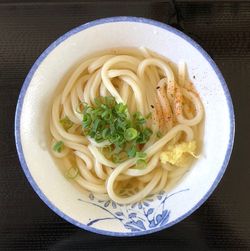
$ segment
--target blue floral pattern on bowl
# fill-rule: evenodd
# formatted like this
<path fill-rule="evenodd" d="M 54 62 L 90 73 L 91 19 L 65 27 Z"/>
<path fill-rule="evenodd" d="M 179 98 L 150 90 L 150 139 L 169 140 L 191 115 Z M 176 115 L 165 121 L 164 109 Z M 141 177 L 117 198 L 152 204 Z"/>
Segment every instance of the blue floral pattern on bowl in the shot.
<path fill-rule="evenodd" d="M 189 189 L 184 189 L 177 192 L 168 195 L 163 191 L 155 196 L 151 196 L 140 202 L 135 203 L 130 205 L 125 205 L 113 202 L 112 200 L 100 200 L 94 197 L 92 193 L 89 194 L 89 201 L 84 200 L 79 198 L 78 200 L 85 203 L 90 204 L 103 210 L 106 211 L 109 216 L 104 218 L 90 219 L 86 226 L 92 226 L 96 223 L 101 221 L 116 220 L 120 222 L 126 229 L 132 232 L 144 231 L 150 229 L 165 225 L 168 222 L 171 211 L 167 209 L 167 200 L 171 197 L 183 192 L 189 191 Z"/>

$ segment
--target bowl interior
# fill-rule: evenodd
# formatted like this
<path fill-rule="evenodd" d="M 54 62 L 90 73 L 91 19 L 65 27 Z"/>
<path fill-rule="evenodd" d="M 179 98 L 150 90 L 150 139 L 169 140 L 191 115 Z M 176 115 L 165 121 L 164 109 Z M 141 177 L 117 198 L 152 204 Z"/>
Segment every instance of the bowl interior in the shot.
<path fill-rule="evenodd" d="M 29 180 L 40 197 L 56 212 L 67 220 L 83 228 L 100 233 L 115 235 L 132 235 L 148 233 L 173 225 L 191 213 L 207 198 L 219 181 L 225 170 L 231 150 L 233 133 L 233 118 L 230 97 L 224 82 L 218 70 L 212 61 L 197 45 L 192 43 L 186 36 L 170 27 L 146 19 L 116 18 L 86 24 L 75 29 L 65 35 L 52 44 L 42 55 L 34 65 L 25 82 L 19 101 L 16 120 L 16 133 L 18 150 L 22 165 Z M 109 201 L 100 201 L 89 194 L 83 192 L 66 180 L 60 171 L 49 151 L 49 129 L 48 116 L 53 98 L 59 83 L 81 59 L 93 52 L 115 47 L 141 47 L 146 47 L 170 59 L 176 63 L 180 60 L 184 60 L 187 64 L 188 72 L 191 79 L 200 95 L 205 108 L 205 114 L 203 148 L 201 156 L 184 178 L 171 191 L 157 195 L 141 203 L 130 205 L 119 205 Z"/>

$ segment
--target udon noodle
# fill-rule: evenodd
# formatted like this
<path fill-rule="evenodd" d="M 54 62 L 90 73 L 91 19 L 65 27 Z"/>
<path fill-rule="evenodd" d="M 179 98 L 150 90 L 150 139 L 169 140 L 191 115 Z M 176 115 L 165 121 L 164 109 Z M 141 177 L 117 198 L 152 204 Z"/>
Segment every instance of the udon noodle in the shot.
<path fill-rule="evenodd" d="M 182 149 L 183 143 L 199 141 L 199 129 L 204 113 L 202 104 L 196 91 L 187 76 L 185 62 L 180 62 L 177 67 L 162 56 L 143 48 L 121 48 L 96 53 L 84 59 L 74 70 L 64 85 L 62 92 L 54 99 L 51 114 L 50 129 L 52 137 L 52 151 L 54 156 L 62 160 L 62 164 L 76 183 L 99 198 L 109 198 L 118 203 L 124 204 L 137 202 L 148 196 L 168 188 L 177 182 L 190 167 L 190 160 L 196 154 L 189 152 L 178 154 L 178 149 Z M 138 158 L 132 157 L 120 162 L 113 161 L 104 154 L 102 150 L 113 144 L 106 140 L 98 142 L 92 137 L 84 133 L 83 122 L 83 110 L 84 106 L 94 107 L 98 97 L 113 97 L 117 104 L 121 103 L 127 106 L 127 115 L 130 119 L 134 113 L 139 112 L 144 117 L 148 116 L 144 126 L 151 129 L 151 133 L 146 143 L 137 145 L 144 156 L 145 165 L 141 169 L 136 166 Z M 185 156 L 184 164 L 178 165 L 170 161 L 164 161 L 164 154 L 168 152 L 168 156 L 179 158 Z"/>

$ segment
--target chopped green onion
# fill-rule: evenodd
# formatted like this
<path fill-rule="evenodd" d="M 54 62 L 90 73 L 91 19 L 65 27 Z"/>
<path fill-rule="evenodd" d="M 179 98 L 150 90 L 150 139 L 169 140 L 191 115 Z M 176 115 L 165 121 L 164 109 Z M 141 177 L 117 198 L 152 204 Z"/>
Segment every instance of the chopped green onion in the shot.
<path fill-rule="evenodd" d="M 110 110 L 105 110 L 107 111 L 104 111 L 101 115 L 102 118 L 106 120 L 110 120 L 112 118 L 112 114 Z"/>
<path fill-rule="evenodd" d="M 65 173 L 66 178 L 71 179 L 75 179 L 78 175 L 79 171 L 78 168 L 74 167 L 72 167 L 68 169 Z"/>
<path fill-rule="evenodd" d="M 63 141 L 58 141 L 54 144 L 53 149 L 53 150 L 60 153 L 62 150 L 64 146 L 64 145 Z"/>
<path fill-rule="evenodd" d="M 148 140 L 149 138 L 152 134 L 152 130 L 148 128 L 144 128 L 146 129 L 143 131 L 143 133 L 145 136 L 145 138 L 146 136 Z"/>
<path fill-rule="evenodd" d="M 93 108 L 88 105 L 87 103 L 82 103 L 84 104 L 83 113 L 82 111 L 83 114 L 88 113 L 89 113 L 93 112 Z"/>
<path fill-rule="evenodd" d="M 70 129 L 73 125 L 73 123 L 66 115 L 66 117 L 60 120 L 60 124 L 62 125 L 65 130 L 66 130 Z"/>
<path fill-rule="evenodd" d="M 94 138 L 97 143 L 99 143 L 103 141 L 102 135 L 98 133 L 97 133 Z"/>
<path fill-rule="evenodd" d="M 137 149 L 135 145 L 131 146 L 127 152 L 127 153 L 130 159 L 131 158 L 132 158 L 136 156 Z"/>
<path fill-rule="evenodd" d="M 110 129 L 109 128 L 105 128 L 102 132 L 102 136 L 104 140 L 108 139 L 108 137 L 110 133 Z"/>
<path fill-rule="evenodd" d="M 107 105 L 105 104 L 101 104 L 101 108 L 105 110 L 108 109 Z"/>
<path fill-rule="evenodd" d="M 141 170 L 146 168 L 146 161 L 143 159 L 138 159 L 136 163 L 136 164 L 135 168 Z"/>
<path fill-rule="evenodd" d="M 145 144 L 149 139 L 152 134 L 152 130 L 148 128 L 145 128 L 139 135 L 136 141 L 138 144 Z"/>
<path fill-rule="evenodd" d="M 142 152 L 136 152 L 136 158 L 141 159 L 145 159 L 147 155 L 146 153 Z"/>
<path fill-rule="evenodd" d="M 121 136 L 122 135 L 116 134 L 112 134 L 110 138 L 109 137 L 109 141 L 112 143 L 115 143 L 119 141 Z"/>
<path fill-rule="evenodd" d="M 127 141 L 130 141 L 136 138 L 138 134 L 137 130 L 133 128 L 129 128 L 127 129 L 126 130 L 124 136 Z"/>
<path fill-rule="evenodd" d="M 92 120 L 91 122 L 91 117 L 87 112 L 85 115 L 84 113 L 83 120 L 83 127 L 85 128 L 87 127 L 91 124 Z"/>
<path fill-rule="evenodd" d="M 93 123 L 92 131 L 93 130 L 95 132 L 97 132 L 99 126 L 101 122 L 101 120 L 99 119 L 95 119 Z"/>
<path fill-rule="evenodd" d="M 142 115 L 140 112 L 135 112 L 133 115 L 133 117 L 138 124 L 141 125 L 145 123 L 146 121 L 146 120 Z"/>
<path fill-rule="evenodd" d="M 126 111 L 127 107 L 127 106 L 121 103 L 119 103 L 115 105 L 115 109 L 118 114 L 124 113 Z"/>
<path fill-rule="evenodd" d="M 127 157 L 128 157 L 126 152 L 120 152 L 122 153 L 113 154 L 112 158 L 114 163 L 120 163 L 127 159 Z"/>
<path fill-rule="evenodd" d="M 119 163 L 120 159 L 118 154 L 113 154 L 112 159 L 113 162 L 115 163 Z"/>

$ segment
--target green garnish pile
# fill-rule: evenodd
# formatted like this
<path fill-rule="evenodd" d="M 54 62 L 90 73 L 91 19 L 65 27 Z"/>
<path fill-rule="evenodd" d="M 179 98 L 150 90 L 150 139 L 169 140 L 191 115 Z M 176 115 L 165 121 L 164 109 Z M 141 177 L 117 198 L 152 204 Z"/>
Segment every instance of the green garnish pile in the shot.
<path fill-rule="evenodd" d="M 137 157 L 137 168 L 144 168 L 146 163 L 145 160 L 146 154 L 141 152 L 142 147 L 149 139 L 152 134 L 152 130 L 145 126 L 147 120 L 150 116 L 150 114 L 145 117 L 144 118 L 140 112 L 136 112 L 130 116 L 126 105 L 122 103 L 117 103 L 113 97 L 109 96 L 96 98 L 93 106 L 83 103 L 84 107 L 82 111 L 83 117 L 82 123 L 84 134 L 89 136 L 94 139 L 98 144 L 104 141 L 108 141 L 111 144 L 101 149 L 105 157 L 116 163 L 120 163 L 130 158 Z"/>

